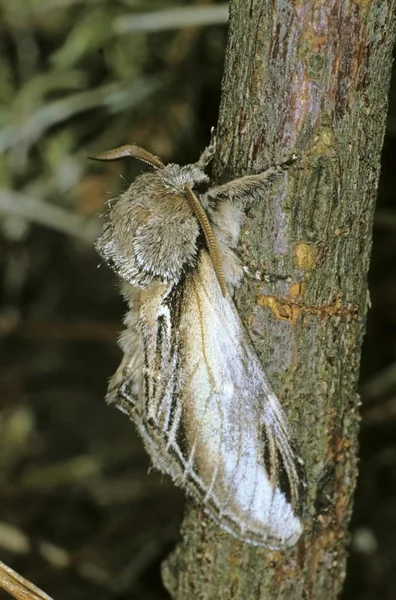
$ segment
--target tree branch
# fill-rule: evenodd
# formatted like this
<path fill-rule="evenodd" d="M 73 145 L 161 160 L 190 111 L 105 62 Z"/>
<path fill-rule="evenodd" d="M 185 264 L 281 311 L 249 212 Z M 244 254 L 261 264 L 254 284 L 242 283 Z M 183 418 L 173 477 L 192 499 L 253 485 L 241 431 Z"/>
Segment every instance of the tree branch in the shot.
<path fill-rule="evenodd" d="M 189 506 L 182 528 L 183 540 L 164 566 L 164 581 L 173 598 L 241 599 L 336 599 L 344 580 L 348 526 L 357 471 L 356 466 L 359 402 L 356 390 L 367 306 L 367 276 L 371 246 L 371 234 L 385 123 L 395 29 L 395 1 L 317 0 L 301 3 L 285 0 L 275 3 L 269 0 L 233 0 L 218 130 L 218 151 L 214 172 L 219 183 L 243 174 L 260 172 L 295 152 L 301 158 L 253 211 L 244 228 L 240 249 L 245 263 L 254 271 L 265 271 L 267 282 L 257 285 L 246 281 L 236 300 L 272 382 L 296 432 L 306 464 L 309 488 L 305 519 L 305 534 L 294 549 L 283 553 L 252 547 L 232 539 L 201 514 L 197 506 Z"/>

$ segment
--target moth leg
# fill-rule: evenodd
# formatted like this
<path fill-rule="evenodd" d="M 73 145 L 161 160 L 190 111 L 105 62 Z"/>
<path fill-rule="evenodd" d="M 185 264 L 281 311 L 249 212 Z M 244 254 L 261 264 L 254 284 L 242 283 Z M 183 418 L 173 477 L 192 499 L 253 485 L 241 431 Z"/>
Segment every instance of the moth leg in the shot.
<path fill-rule="evenodd" d="M 196 164 L 197 167 L 203 170 L 207 167 L 213 158 L 216 148 L 216 134 L 215 129 L 216 128 L 212 127 L 211 132 L 211 137 L 209 145 L 205 149 L 201 154 Z"/>
<path fill-rule="evenodd" d="M 296 156 L 292 155 L 290 159 L 279 165 L 271 167 L 262 173 L 251 175 L 247 175 L 221 185 L 211 188 L 205 195 L 210 202 L 214 202 L 225 199 L 232 201 L 241 201 L 250 199 L 255 197 L 257 192 L 261 192 L 270 186 L 274 180 L 278 177 L 296 160 Z"/>
<path fill-rule="evenodd" d="M 242 269 L 243 274 L 252 280 L 262 282 L 263 280 L 261 275 L 259 271 L 255 271 L 253 274 L 250 269 L 247 265 L 242 265 L 241 269 Z"/>

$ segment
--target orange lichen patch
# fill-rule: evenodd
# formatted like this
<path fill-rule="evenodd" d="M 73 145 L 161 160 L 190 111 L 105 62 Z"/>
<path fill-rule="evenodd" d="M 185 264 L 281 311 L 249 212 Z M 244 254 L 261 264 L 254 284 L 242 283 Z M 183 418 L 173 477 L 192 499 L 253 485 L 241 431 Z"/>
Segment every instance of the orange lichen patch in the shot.
<path fill-rule="evenodd" d="M 329 529 L 323 537 L 323 547 L 325 547 L 332 544 L 334 542 L 336 535 L 335 537 L 335 532 L 333 529 Z"/>
<path fill-rule="evenodd" d="M 230 566 L 230 568 L 236 568 L 240 567 L 240 555 L 236 552 L 230 552 L 228 559 L 228 562 Z"/>
<path fill-rule="evenodd" d="M 281 562 L 283 557 L 281 552 L 277 550 L 273 550 L 268 552 L 268 560 L 272 562 L 273 563 L 277 563 Z"/>
<path fill-rule="evenodd" d="M 202 558 L 208 562 L 212 562 L 214 557 L 213 549 L 206 547 L 202 553 Z"/>
<path fill-rule="evenodd" d="M 295 324 L 300 313 L 301 308 L 295 303 L 284 300 L 277 300 L 274 296 L 266 295 L 257 295 L 256 302 L 258 306 L 269 308 L 273 313 L 277 319 L 287 321 Z"/>
<path fill-rule="evenodd" d="M 301 302 L 297 302 L 284 298 L 277 298 L 272 295 L 266 295 L 258 294 L 256 297 L 256 304 L 261 307 L 269 308 L 277 319 L 287 321 L 295 325 L 300 313 L 310 314 L 324 318 L 332 316 L 344 317 L 351 320 L 357 316 L 357 306 L 342 307 L 341 300 L 341 295 L 337 295 L 334 301 L 330 304 L 316 307 L 307 305 Z"/>
<path fill-rule="evenodd" d="M 303 281 L 304 282 L 299 282 L 293 283 L 291 284 L 287 293 L 287 298 L 291 299 L 292 300 L 299 297 L 302 298 L 305 294 L 307 286 L 305 282 Z"/>
<path fill-rule="evenodd" d="M 335 516 L 336 528 L 338 529 L 340 524 L 342 523 L 345 517 L 346 512 L 349 507 L 350 502 L 348 488 L 344 489 L 341 489 L 339 494 L 338 499 L 335 505 Z"/>
<path fill-rule="evenodd" d="M 337 237 L 346 236 L 350 234 L 350 228 L 348 227 L 344 227 L 346 228 L 336 228 L 334 231 L 334 235 Z"/>
<path fill-rule="evenodd" d="M 351 446 L 351 441 L 346 438 L 340 437 L 342 438 L 337 438 L 336 442 L 334 456 L 336 464 L 337 463 L 339 463 L 345 460 L 348 454 L 349 450 Z"/>
<path fill-rule="evenodd" d="M 321 526 L 320 531 L 315 532 L 310 538 L 311 548 L 310 557 L 308 554 L 308 561 L 306 565 L 312 577 L 317 575 L 320 561 L 323 557 L 323 553 L 334 544 L 336 538 L 335 533 L 331 528 L 331 522 L 324 516 L 320 515 L 317 518 Z"/>
<path fill-rule="evenodd" d="M 292 569 L 282 566 L 279 567 L 274 569 L 274 574 L 276 579 L 279 583 L 283 582 L 285 580 L 290 580 L 297 579 L 299 575 L 299 570 L 296 568 Z"/>
<path fill-rule="evenodd" d="M 301 242 L 295 246 L 294 251 L 295 265 L 300 269 L 306 271 L 312 271 L 316 267 L 318 255 L 318 248 L 311 244 L 305 242 Z"/>

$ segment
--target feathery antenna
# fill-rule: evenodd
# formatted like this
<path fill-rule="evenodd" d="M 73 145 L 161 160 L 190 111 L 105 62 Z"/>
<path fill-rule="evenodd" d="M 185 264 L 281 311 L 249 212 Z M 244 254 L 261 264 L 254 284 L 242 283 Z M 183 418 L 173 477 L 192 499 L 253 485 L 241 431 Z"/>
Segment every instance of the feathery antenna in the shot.
<path fill-rule="evenodd" d="M 189 185 L 185 185 L 184 189 L 188 201 L 202 228 L 211 258 L 215 272 L 224 297 L 227 293 L 220 251 L 218 245 L 213 229 L 205 212 L 199 200 Z"/>
<path fill-rule="evenodd" d="M 136 158 L 156 168 L 164 168 L 164 164 L 159 157 L 134 144 L 124 145 L 114 149 L 96 154 L 88 158 L 100 161 L 112 161 L 128 157 Z"/>

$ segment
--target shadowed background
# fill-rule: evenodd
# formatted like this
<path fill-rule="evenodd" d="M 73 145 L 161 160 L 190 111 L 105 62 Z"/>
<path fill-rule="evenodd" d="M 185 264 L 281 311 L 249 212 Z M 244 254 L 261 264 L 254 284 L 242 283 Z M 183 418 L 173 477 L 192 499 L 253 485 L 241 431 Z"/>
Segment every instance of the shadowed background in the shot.
<path fill-rule="evenodd" d="M 0 558 L 57 599 L 163 599 L 168 597 L 160 582 L 159 565 L 176 541 L 183 508 L 183 494 L 155 471 L 148 476 L 149 460 L 128 418 L 103 403 L 108 379 L 121 359 L 116 343 L 124 310 L 113 274 L 101 263 L 93 248 L 105 204 L 147 167 L 133 161 L 97 165 L 87 160 L 88 155 L 133 141 L 170 162 L 193 162 L 208 141 L 210 127 L 216 123 L 226 39 L 226 4 L 208 1 L 114 0 L 0 0 L 0 547 Z M 351 531 L 351 551 L 343 600 L 396 599 L 396 314 L 396 219 L 393 160 L 396 131 L 396 87 L 392 86 L 370 276 L 371 304 L 363 353 L 361 381 L 362 415 L 360 476 Z"/>

